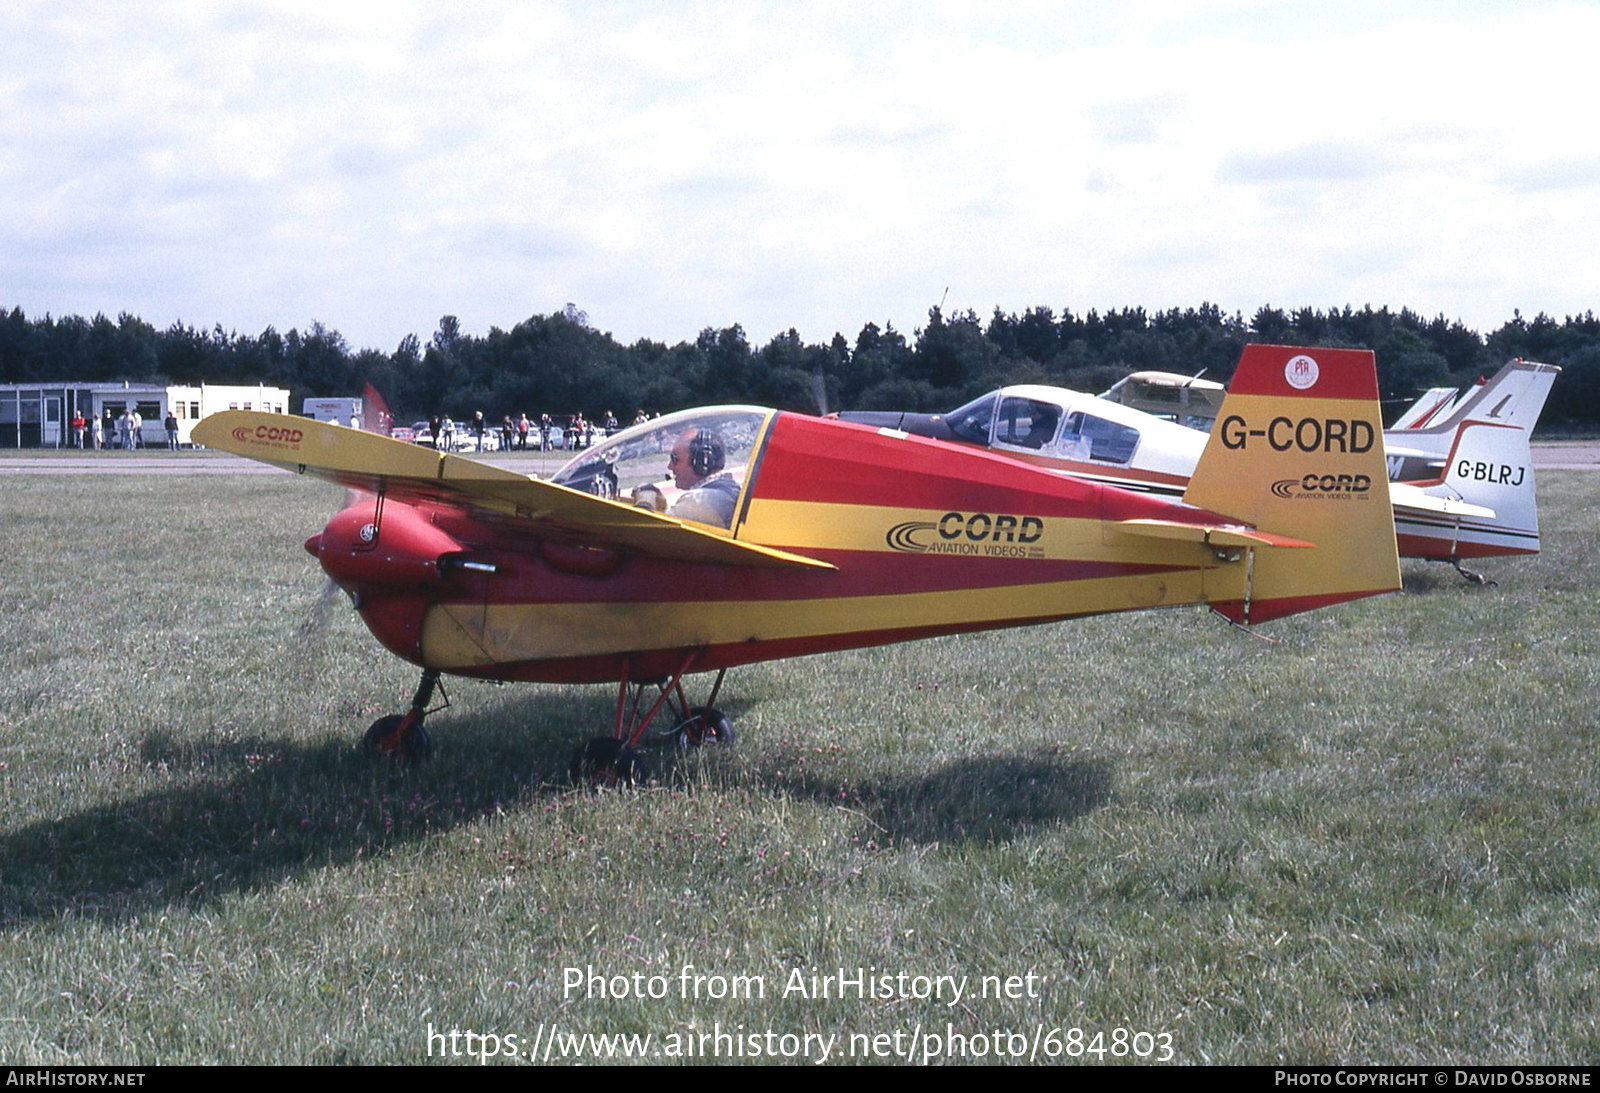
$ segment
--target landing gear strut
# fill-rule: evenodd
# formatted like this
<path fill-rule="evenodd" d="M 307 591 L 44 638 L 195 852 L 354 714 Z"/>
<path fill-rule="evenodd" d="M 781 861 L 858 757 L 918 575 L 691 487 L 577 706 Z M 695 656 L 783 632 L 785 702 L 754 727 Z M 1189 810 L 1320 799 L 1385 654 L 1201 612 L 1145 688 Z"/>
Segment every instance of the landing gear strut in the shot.
<path fill-rule="evenodd" d="M 733 743 L 735 734 L 730 720 L 713 706 L 726 670 L 719 670 L 704 706 L 690 706 L 681 681 L 701 655 L 697 650 L 688 655 L 672 677 L 630 681 L 626 666 L 619 684 L 613 735 L 593 739 L 574 755 L 569 771 L 575 784 L 595 786 L 632 785 L 646 781 L 649 769 L 636 751 L 642 742 L 674 741 L 680 748 L 693 748 L 712 743 Z M 652 722 L 664 705 L 673 716 L 672 728 L 646 734 Z M 656 687 L 656 697 L 645 707 L 646 687 Z"/>
<path fill-rule="evenodd" d="M 362 748 L 368 755 L 410 763 L 425 760 L 431 749 L 431 741 L 422 724 L 428 713 L 448 707 L 449 703 L 437 670 L 427 669 L 423 674 L 413 698 L 410 710 L 402 715 L 390 715 L 379 719 L 370 726 L 364 735 Z M 430 711 L 429 705 L 437 688 L 443 698 L 443 704 Z"/>
<path fill-rule="evenodd" d="M 1482 574 L 1465 568 L 1458 557 L 1445 558 L 1467 582 L 1473 585 L 1483 587 L 1497 587 L 1497 582 L 1486 577 Z"/>

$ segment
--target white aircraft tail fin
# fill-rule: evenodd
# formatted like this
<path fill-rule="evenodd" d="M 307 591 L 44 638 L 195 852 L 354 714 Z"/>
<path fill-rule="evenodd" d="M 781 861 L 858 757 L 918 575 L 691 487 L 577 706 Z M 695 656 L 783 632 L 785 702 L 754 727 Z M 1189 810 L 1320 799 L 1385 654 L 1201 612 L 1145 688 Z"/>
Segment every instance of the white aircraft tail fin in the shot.
<path fill-rule="evenodd" d="M 1464 393 L 1443 416 L 1436 416 L 1426 427 L 1426 431 L 1451 431 L 1467 421 L 1483 421 L 1522 428 L 1532 433 L 1560 367 L 1518 359 L 1508 363 L 1488 381 Z"/>
<path fill-rule="evenodd" d="M 1540 547 L 1534 471 L 1526 428 L 1470 420 L 1458 428 L 1453 448 L 1447 456 L 1442 479 L 1433 484 L 1422 484 L 1427 495 L 1463 501 L 1492 510 L 1492 516 L 1415 513 L 1397 508 L 1397 532 L 1404 555 L 1444 560 L 1537 553 Z"/>
<path fill-rule="evenodd" d="M 1428 495 L 1461 501 L 1493 511 L 1493 516 L 1397 510 L 1397 536 L 1405 556 L 1455 560 L 1466 558 L 1538 553 L 1540 542 L 1530 438 L 1560 368 L 1551 365 L 1517 360 L 1509 363 L 1492 378 L 1459 398 L 1449 412 L 1426 427 L 1386 432 L 1385 437 L 1391 479 L 1420 488 Z"/>
<path fill-rule="evenodd" d="M 1447 416 L 1454 405 L 1460 392 L 1458 388 L 1448 387 L 1438 387 L 1427 390 L 1388 427 L 1388 432 L 1425 428 L 1436 418 Z"/>

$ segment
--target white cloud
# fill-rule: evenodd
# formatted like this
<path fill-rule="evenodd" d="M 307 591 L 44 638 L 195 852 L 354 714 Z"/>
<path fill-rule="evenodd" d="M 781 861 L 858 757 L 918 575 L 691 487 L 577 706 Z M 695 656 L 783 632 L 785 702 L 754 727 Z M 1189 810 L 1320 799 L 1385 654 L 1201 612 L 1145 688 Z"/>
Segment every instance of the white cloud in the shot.
<path fill-rule="evenodd" d="M 1598 271 L 1586 224 L 1600 142 L 1585 119 L 1587 58 L 1600 18 L 1590 7 L 1419 3 L 1341 8 L 1253 3 L 1089 5 L 610 3 L 553 2 L 465 4 L 4 5 L 0 18 L 0 283 L 27 312 L 134 311 L 161 326 L 177 317 L 250 331 L 324 321 L 356 344 L 387 348 L 450 311 L 479 331 L 575 302 L 622 338 L 686 339 L 702 326 L 741 322 L 756 341 L 793 325 L 810 341 L 886 319 L 909 331 L 949 285 L 951 308 L 1122 307 L 1388 304 L 1442 312 L 1486 329 L 1523 310 L 1583 310 Z"/>

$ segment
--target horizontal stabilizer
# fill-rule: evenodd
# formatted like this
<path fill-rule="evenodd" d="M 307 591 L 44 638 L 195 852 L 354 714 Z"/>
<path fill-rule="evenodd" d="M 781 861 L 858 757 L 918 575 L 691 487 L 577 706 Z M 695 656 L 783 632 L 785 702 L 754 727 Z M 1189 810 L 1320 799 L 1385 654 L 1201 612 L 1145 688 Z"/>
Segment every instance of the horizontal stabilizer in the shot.
<path fill-rule="evenodd" d="M 1470 503 L 1453 497 L 1432 495 L 1412 484 L 1391 482 L 1389 487 L 1392 504 L 1397 513 L 1408 510 L 1450 516 L 1460 516 L 1491 520 L 1495 518 L 1495 509 Z"/>
<path fill-rule="evenodd" d="M 1126 533 L 1152 538 L 1203 543 L 1213 546 L 1243 547 L 1248 546 L 1303 548 L 1315 547 L 1315 543 L 1241 526 L 1198 523 L 1187 523 L 1150 519 L 1134 519 L 1117 522 L 1116 528 Z"/>

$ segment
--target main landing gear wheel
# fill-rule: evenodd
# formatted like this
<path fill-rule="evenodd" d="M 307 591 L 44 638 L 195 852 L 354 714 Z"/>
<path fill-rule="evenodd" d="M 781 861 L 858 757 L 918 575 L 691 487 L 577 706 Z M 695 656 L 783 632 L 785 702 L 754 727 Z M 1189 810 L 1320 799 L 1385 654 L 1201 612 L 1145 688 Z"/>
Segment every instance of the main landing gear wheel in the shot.
<path fill-rule="evenodd" d="M 389 715 L 374 722 L 364 734 L 362 746 L 364 753 L 376 758 L 396 759 L 408 763 L 417 762 L 426 758 L 432 748 L 430 738 L 418 719 L 408 715 Z"/>
<path fill-rule="evenodd" d="M 732 723 L 721 711 L 714 708 L 696 707 L 691 710 L 689 716 L 678 724 L 671 732 L 670 737 L 682 749 L 687 750 L 709 745 L 732 745 L 737 737 Z"/>
<path fill-rule="evenodd" d="M 647 768 L 636 752 L 621 741 L 611 737 L 596 737 L 574 754 L 569 773 L 574 784 L 595 789 L 629 787 L 642 784 L 648 776 Z"/>
<path fill-rule="evenodd" d="M 390 715 L 379 719 L 370 726 L 363 737 L 362 750 L 369 756 L 411 763 L 419 762 L 427 757 L 431 750 L 431 742 L 423 724 L 436 689 L 443 693 L 438 671 L 429 669 L 424 672 L 413 698 L 411 709 L 404 715 Z M 439 709 L 446 708 L 449 704 L 447 695 Z"/>

